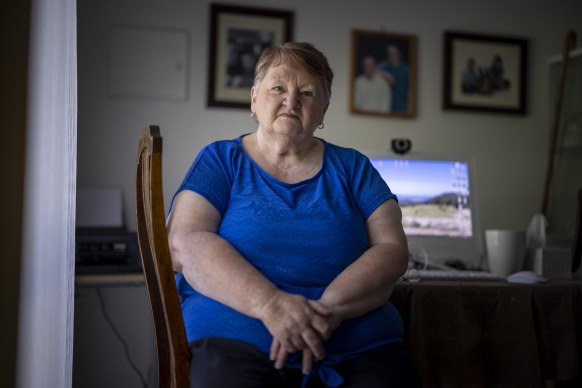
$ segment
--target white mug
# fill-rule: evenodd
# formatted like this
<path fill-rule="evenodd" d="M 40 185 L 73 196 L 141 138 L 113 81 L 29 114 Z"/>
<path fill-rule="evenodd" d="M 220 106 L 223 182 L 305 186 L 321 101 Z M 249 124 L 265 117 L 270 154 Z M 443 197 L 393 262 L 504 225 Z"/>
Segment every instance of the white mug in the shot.
<path fill-rule="evenodd" d="M 517 230 L 486 230 L 485 234 L 489 271 L 494 274 L 506 277 L 523 269 L 526 249 L 526 235 L 525 231 Z"/>

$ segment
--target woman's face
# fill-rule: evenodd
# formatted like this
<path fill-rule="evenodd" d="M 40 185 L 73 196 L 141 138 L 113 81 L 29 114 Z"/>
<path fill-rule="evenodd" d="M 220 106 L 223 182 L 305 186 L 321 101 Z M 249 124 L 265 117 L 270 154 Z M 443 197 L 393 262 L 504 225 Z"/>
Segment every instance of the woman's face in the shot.
<path fill-rule="evenodd" d="M 316 128 L 323 120 L 327 105 L 325 101 L 325 93 L 320 80 L 301 69 L 292 68 L 284 64 L 270 68 L 261 82 L 251 90 L 251 108 L 256 114 L 260 129 L 274 132 L 281 135 L 294 136 L 312 134 Z"/>

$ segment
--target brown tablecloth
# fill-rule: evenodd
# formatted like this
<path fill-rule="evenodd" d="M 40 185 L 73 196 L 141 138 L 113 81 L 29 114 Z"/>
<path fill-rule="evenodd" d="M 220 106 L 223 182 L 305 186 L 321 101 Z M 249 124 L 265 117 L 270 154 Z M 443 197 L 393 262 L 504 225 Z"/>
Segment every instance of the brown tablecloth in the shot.
<path fill-rule="evenodd" d="M 552 381 L 554 386 L 582 387 L 582 284 L 571 282 L 553 282 L 531 285 L 524 285 L 490 282 L 424 281 L 416 284 L 398 283 L 390 300 L 400 312 L 404 320 L 406 333 L 406 344 L 420 372 L 425 387 L 544 387 L 547 381 Z"/>

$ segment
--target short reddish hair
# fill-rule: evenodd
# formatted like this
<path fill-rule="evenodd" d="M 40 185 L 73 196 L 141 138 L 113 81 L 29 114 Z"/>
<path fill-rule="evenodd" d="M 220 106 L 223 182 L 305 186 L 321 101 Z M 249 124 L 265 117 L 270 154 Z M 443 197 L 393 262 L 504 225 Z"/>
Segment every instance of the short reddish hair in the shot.
<path fill-rule="evenodd" d="M 330 67 L 327 58 L 321 51 L 317 50 L 313 44 L 305 42 L 288 42 L 281 45 L 269 47 L 263 51 L 256 64 L 255 71 L 254 86 L 258 85 L 264 78 L 267 72 L 271 67 L 279 65 L 283 63 L 296 67 L 301 67 L 311 74 L 318 77 L 321 81 L 325 93 L 326 103 L 329 103 L 331 96 L 331 89 L 333 77 L 333 72 Z"/>

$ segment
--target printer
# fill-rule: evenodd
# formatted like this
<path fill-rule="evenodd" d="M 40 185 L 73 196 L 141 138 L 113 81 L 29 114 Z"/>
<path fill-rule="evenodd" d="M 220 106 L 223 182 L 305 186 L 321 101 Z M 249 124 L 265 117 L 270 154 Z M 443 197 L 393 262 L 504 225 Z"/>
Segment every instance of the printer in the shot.
<path fill-rule="evenodd" d="M 75 273 L 80 274 L 138 273 L 142 270 L 136 233 L 128 231 L 124 225 L 123 218 L 122 191 L 118 188 L 96 188 L 78 187 L 77 194 L 76 230 L 75 255 Z"/>

